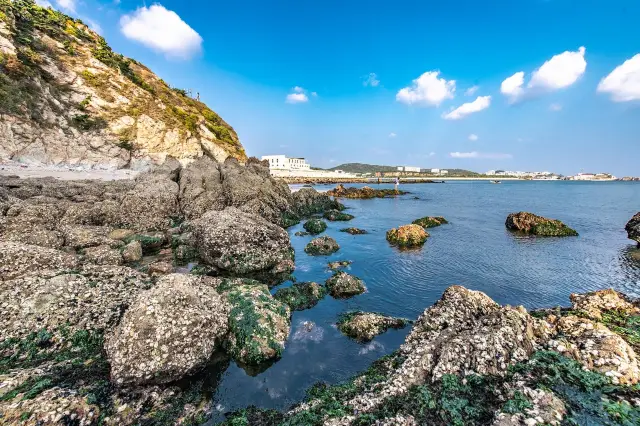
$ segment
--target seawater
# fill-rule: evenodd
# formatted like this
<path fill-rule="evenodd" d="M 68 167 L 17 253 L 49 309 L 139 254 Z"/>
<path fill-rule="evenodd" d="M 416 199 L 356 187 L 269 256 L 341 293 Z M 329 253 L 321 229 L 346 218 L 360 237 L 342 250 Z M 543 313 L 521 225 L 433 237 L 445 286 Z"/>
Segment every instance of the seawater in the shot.
<path fill-rule="evenodd" d="M 346 271 L 364 279 L 368 292 L 347 300 L 337 300 L 327 297 L 312 309 L 293 313 L 291 333 L 283 357 L 264 371 L 248 373 L 233 363 L 217 374 L 213 398 L 218 411 L 211 423 L 221 420 L 225 412 L 252 405 L 264 408 L 283 409 L 304 398 L 306 389 L 318 381 L 335 384 L 364 370 L 375 360 L 399 348 L 410 328 L 388 332 L 365 344 L 356 343 L 340 333 L 334 326 L 339 314 L 352 310 L 372 311 L 414 319 L 437 300 L 448 286 L 456 284 L 484 292 L 501 304 L 522 305 L 529 309 L 569 304 L 569 295 L 573 292 L 585 292 L 610 287 L 636 297 L 640 296 L 640 262 L 631 257 L 637 246 L 627 238 L 624 225 L 640 208 L 640 184 L 632 182 L 589 182 L 505 181 L 499 185 L 476 181 L 452 181 L 442 184 L 414 184 L 400 185 L 411 194 L 391 199 L 341 200 L 356 218 L 349 222 L 329 222 L 326 234 L 336 239 L 342 249 L 333 255 L 313 257 L 304 253 L 304 247 L 313 237 L 295 237 L 294 232 L 303 230 L 301 224 L 288 229 L 296 255 L 296 280 L 323 282 L 332 275 L 326 266 L 328 261 L 343 260 L 354 261 Z M 509 232 L 504 225 L 507 214 L 524 210 L 562 221 L 579 232 L 579 237 L 555 238 L 526 237 Z M 402 251 L 390 246 L 384 238 L 387 230 L 424 216 L 444 216 L 450 224 L 427 230 L 431 235 L 423 249 Z M 353 236 L 338 231 L 348 225 L 366 229 L 370 234 Z M 315 324 L 311 332 L 303 325 L 307 320 Z M 333 185 L 317 185 L 318 190 L 329 190 Z M 377 188 L 392 188 L 392 185 L 371 185 Z"/>

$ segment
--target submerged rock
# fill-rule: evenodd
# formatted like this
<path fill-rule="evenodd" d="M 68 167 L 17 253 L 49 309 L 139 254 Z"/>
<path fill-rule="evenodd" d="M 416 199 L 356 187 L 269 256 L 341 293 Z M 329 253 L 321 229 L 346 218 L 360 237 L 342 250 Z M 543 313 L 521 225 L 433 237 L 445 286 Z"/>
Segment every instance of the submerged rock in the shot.
<path fill-rule="evenodd" d="M 407 192 L 393 189 L 376 189 L 366 186 L 360 188 L 352 187 L 346 188 L 341 183 L 332 190 L 327 191 L 327 195 L 339 198 L 366 199 L 378 198 L 395 197 L 395 196 L 407 194 Z"/>
<path fill-rule="evenodd" d="M 334 270 L 342 268 L 347 267 L 353 263 L 352 261 L 346 260 L 342 260 L 344 261 L 340 261 L 330 262 L 328 264 L 328 268 Z"/>
<path fill-rule="evenodd" d="M 305 236 L 312 235 L 308 232 L 298 231 L 293 235 L 298 236 Z"/>
<path fill-rule="evenodd" d="M 513 213 L 508 216 L 505 224 L 508 229 L 538 236 L 578 236 L 577 232 L 558 220 L 545 218 L 528 212 L 520 212 L 518 213 Z"/>
<path fill-rule="evenodd" d="M 311 219 L 304 223 L 303 227 L 309 234 L 313 235 L 317 235 L 323 232 L 327 229 L 327 224 L 323 220 L 314 218 L 315 219 Z"/>
<path fill-rule="evenodd" d="M 279 301 L 286 304 L 294 311 L 298 311 L 308 309 L 316 305 L 327 293 L 326 289 L 321 285 L 314 282 L 304 282 L 300 283 L 295 283 L 289 287 L 282 288 L 276 291 L 274 298 Z"/>
<path fill-rule="evenodd" d="M 274 275 L 291 272 L 294 268 L 293 261 L 294 255 L 287 232 L 279 226 L 267 221 L 261 217 L 244 213 L 232 206 L 222 211 L 209 211 L 199 219 L 191 223 L 193 229 L 192 236 L 192 244 L 197 250 L 200 258 L 206 263 L 234 275 L 242 276 L 258 274 Z"/>
<path fill-rule="evenodd" d="M 226 345 L 227 351 L 236 361 L 250 365 L 259 364 L 269 360 L 278 358 L 282 355 L 285 343 L 289 335 L 291 313 L 288 306 L 272 297 L 266 285 L 240 285 L 232 288 L 225 294 L 231 309 L 229 316 L 229 334 Z"/>
<path fill-rule="evenodd" d="M 327 280 L 325 284 L 331 296 L 335 298 L 347 298 L 364 293 L 366 288 L 362 280 L 345 272 L 340 271 L 340 272 L 333 273 L 335 274 Z"/>
<path fill-rule="evenodd" d="M 159 280 L 155 287 L 141 294 L 126 312 L 118 326 L 106 338 L 105 349 L 111 365 L 112 380 L 119 385 L 139 385 L 153 383 L 166 383 L 180 379 L 202 368 L 211 357 L 214 351 L 221 343 L 228 330 L 229 305 L 215 290 L 207 277 L 200 277 L 178 274 L 166 275 Z"/>
<path fill-rule="evenodd" d="M 632 217 L 626 225 L 625 229 L 627 232 L 629 239 L 636 241 L 640 246 L 640 211 Z"/>
<path fill-rule="evenodd" d="M 393 245 L 401 247 L 418 247 L 424 244 L 429 236 L 422 226 L 414 224 L 405 225 L 389 230 L 386 235 L 386 239 Z"/>
<path fill-rule="evenodd" d="M 430 228 L 439 226 L 445 224 L 449 223 L 448 222 L 444 217 L 433 217 L 427 216 L 429 217 L 424 217 L 413 221 L 412 224 L 415 224 L 423 227 L 424 228 Z"/>
<path fill-rule="evenodd" d="M 330 221 L 347 221 L 351 220 L 355 217 L 354 216 L 349 214 L 344 213 L 338 210 L 329 210 L 324 213 L 324 218 Z"/>
<path fill-rule="evenodd" d="M 346 314 L 341 315 L 337 323 L 338 329 L 344 334 L 359 341 L 364 342 L 370 341 L 376 336 L 383 333 L 391 328 L 396 329 L 403 328 L 411 323 L 410 321 L 402 318 L 395 318 L 376 313 L 358 312 L 351 312 Z"/>
<path fill-rule="evenodd" d="M 315 239 L 308 243 L 304 250 L 307 254 L 314 255 L 328 255 L 333 253 L 339 250 L 339 246 L 333 238 L 326 236 L 315 238 Z"/>
<path fill-rule="evenodd" d="M 352 235 L 359 235 L 368 234 L 368 231 L 354 227 L 350 227 L 348 228 L 344 228 L 339 231 L 342 232 L 348 233 Z"/>

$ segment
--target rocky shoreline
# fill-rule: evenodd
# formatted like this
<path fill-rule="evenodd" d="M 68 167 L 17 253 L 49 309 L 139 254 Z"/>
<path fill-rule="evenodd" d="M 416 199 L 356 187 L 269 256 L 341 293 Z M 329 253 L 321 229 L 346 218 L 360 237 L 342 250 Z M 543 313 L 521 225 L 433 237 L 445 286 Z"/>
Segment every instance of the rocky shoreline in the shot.
<path fill-rule="evenodd" d="M 325 296 L 343 300 L 368 291 L 363 280 L 339 269 L 349 266 L 350 261 L 329 262 L 334 274 L 324 283 L 296 283 L 271 294 L 270 287 L 290 279 L 296 263 L 286 228 L 307 218 L 305 230 L 320 235 L 327 229 L 324 220 L 341 221 L 353 219 L 336 200 L 307 187 L 292 194 L 284 182 L 273 179 L 263 163 L 250 158 L 245 165 L 232 158 L 220 163 L 204 157 L 184 167 L 172 159 L 130 181 L 68 181 L 0 177 L 0 295 L 3 314 L 0 320 L 0 418 L 3 424 L 107 424 L 204 424 L 215 409 L 206 389 L 212 384 L 199 373 L 212 365 L 224 365 L 233 360 L 250 374 L 257 374 L 282 356 L 290 332 L 292 310 L 312 309 Z M 640 303 L 610 289 L 571 297 L 572 307 L 528 312 L 522 307 L 500 306 L 484 294 L 454 285 L 418 318 L 401 349 L 377 362 L 364 374 L 338 385 L 312 387 L 307 400 L 285 412 L 249 408 L 227 415 L 228 425 L 352 425 L 483 424 L 504 425 L 563 424 L 596 418 L 608 424 L 635 424 L 640 418 Z M 367 312 L 353 312 L 344 314 L 336 324 L 343 333 L 359 341 L 369 341 L 387 329 L 405 327 L 410 321 Z M 391 243 L 401 247 L 423 244 L 429 234 L 423 229 L 448 223 L 443 217 L 425 217 L 387 234 Z M 334 239 L 325 234 L 309 242 L 307 255 L 327 255 L 340 249 Z M 522 212 L 512 223 L 565 229 L 554 221 Z M 638 214 L 627 223 L 628 237 L 638 242 Z"/>

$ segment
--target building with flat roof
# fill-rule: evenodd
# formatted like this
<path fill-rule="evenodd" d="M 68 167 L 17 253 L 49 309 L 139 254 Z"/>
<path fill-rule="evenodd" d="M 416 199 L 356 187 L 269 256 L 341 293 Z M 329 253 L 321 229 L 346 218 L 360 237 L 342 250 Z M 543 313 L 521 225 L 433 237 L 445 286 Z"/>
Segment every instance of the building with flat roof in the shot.
<path fill-rule="evenodd" d="M 265 160 L 269 162 L 269 168 L 272 170 L 288 170 L 299 171 L 310 170 L 310 164 L 308 164 L 304 158 L 290 158 L 283 155 L 268 155 L 266 156 L 262 156 L 261 160 Z"/>
<path fill-rule="evenodd" d="M 399 166 L 397 169 L 398 171 L 403 172 L 420 172 L 421 170 L 421 168 L 419 167 L 407 166 Z"/>

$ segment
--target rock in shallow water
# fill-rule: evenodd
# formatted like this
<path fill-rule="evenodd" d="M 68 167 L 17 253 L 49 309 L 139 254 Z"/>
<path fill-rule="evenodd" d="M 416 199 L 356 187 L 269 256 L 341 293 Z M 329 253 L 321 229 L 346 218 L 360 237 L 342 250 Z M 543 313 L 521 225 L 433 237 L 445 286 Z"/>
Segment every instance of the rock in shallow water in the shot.
<path fill-rule="evenodd" d="M 369 233 L 365 230 L 358 228 L 354 227 L 350 227 L 348 228 L 344 228 L 339 231 L 342 232 L 348 233 L 352 235 L 362 235 L 367 234 Z"/>
<path fill-rule="evenodd" d="M 366 288 L 362 280 L 345 272 L 340 271 L 335 273 L 334 275 L 327 280 L 325 284 L 330 294 L 335 298 L 348 298 L 365 292 Z"/>
<path fill-rule="evenodd" d="M 112 380 L 119 385 L 140 385 L 154 383 L 165 383 L 177 380 L 196 371 L 205 365 L 228 331 L 229 304 L 216 291 L 210 278 L 176 274 L 163 276 L 153 288 L 141 294 L 126 312 L 120 323 L 106 338 L 105 349 L 111 365 Z"/>
<path fill-rule="evenodd" d="M 412 224 L 415 224 L 423 227 L 424 228 L 430 228 L 440 226 L 444 224 L 447 224 L 449 222 L 443 217 L 433 217 L 427 216 L 429 217 L 424 217 L 413 221 Z"/>
<path fill-rule="evenodd" d="M 288 305 L 292 310 L 297 311 L 311 308 L 317 304 L 326 294 L 326 289 L 318 283 L 312 282 L 303 282 L 301 283 L 294 283 L 292 286 L 278 289 L 274 296 L 274 298 Z"/>
<path fill-rule="evenodd" d="M 324 213 L 324 218 L 330 221 L 347 221 L 351 220 L 355 217 L 354 216 L 346 213 L 344 213 L 338 210 L 329 210 Z"/>
<path fill-rule="evenodd" d="M 361 342 L 366 342 L 371 340 L 376 336 L 383 333 L 391 328 L 396 329 L 402 328 L 410 324 L 410 321 L 402 318 L 395 318 L 376 313 L 360 312 L 352 312 L 341 315 L 337 324 L 339 330 L 346 335 Z"/>
<path fill-rule="evenodd" d="M 407 192 L 393 189 L 374 189 L 368 186 L 365 186 L 361 188 L 351 187 L 345 188 L 343 184 L 338 184 L 334 189 L 327 191 L 327 195 L 339 198 L 366 199 L 378 198 L 395 197 L 395 196 L 407 194 Z"/>
<path fill-rule="evenodd" d="M 632 217 L 626 225 L 625 229 L 627 232 L 629 239 L 636 241 L 640 246 L 640 211 Z"/>
<path fill-rule="evenodd" d="M 315 239 L 308 243 L 304 250 L 307 254 L 312 255 L 328 255 L 333 253 L 339 250 L 339 246 L 333 238 L 326 236 L 315 238 Z"/>
<path fill-rule="evenodd" d="M 513 213 L 508 216 L 505 224 L 508 229 L 538 236 L 554 236 L 558 237 L 565 236 L 578 236 L 577 232 L 558 220 L 545 218 L 528 212 L 521 212 L 517 213 Z"/>
<path fill-rule="evenodd" d="M 320 219 L 313 218 L 315 219 L 311 219 L 304 223 L 303 227 L 309 233 L 313 235 L 317 235 L 323 232 L 327 229 L 327 224 L 323 221 Z"/>
<path fill-rule="evenodd" d="M 418 247 L 423 246 L 429 236 L 422 226 L 413 224 L 405 225 L 388 231 L 385 238 L 393 245 L 400 247 Z"/>

